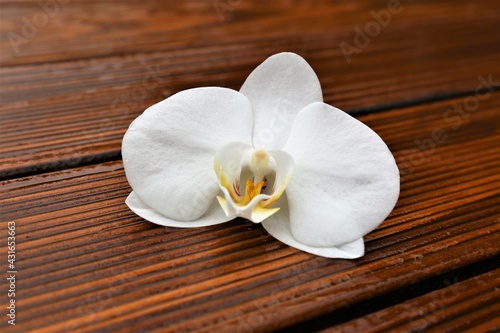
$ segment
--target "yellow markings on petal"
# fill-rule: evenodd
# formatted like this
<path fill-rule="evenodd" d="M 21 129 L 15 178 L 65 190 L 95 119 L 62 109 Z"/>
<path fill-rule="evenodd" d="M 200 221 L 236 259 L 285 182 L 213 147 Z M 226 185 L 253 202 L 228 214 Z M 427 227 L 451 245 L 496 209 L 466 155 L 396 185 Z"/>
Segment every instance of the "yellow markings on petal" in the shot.
<path fill-rule="evenodd" d="M 235 203 L 241 202 L 243 199 L 240 194 L 239 189 L 235 186 L 237 186 L 236 182 L 231 182 L 227 174 L 215 158 L 214 163 L 214 167 L 217 176 L 221 185 L 227 189 L 231 197 Z"/>
<path fill-rule="evenodd" d="M 236 192 L 237 190 L 233 183 L 228 180 L 224 173 L 224 171 L 222 171 L 219 180 L 221 185 L 227 189 L 231 197 L 235 203 L 239 203 L 244 199 Z"/>
<path fill-rule="evenodd" d="M 228 205 L 226 199 L 220 196 L 216 196 L 217 199 L 220 205 L 224 212 L 225 212 L 226 216 L 229 216 L 229 212 Z"/>
<path fill-rule="evenodd" d="M 258 205 L 256 205 L 253 210 L 251 216 L 251 220 L 256 223 L 260 223 L 261 222 L 275 213 L 281 209 L 279 208 L 265 208 L 261 207 Z"/>
<path fill-rule="evenodd" d="M 245 196 L 242 202 L 241 203 L 243 206 L 248 204 L 253 198 L 261 193 L 262 188 L 265 184 L 265 181 L 257 182 L 259 183 L 255 184 L 249 179 L 247 179 L 246 182 Z"/>
<path fill-rule="evenodd" d="M 273 191 L 272 197 L 266 200 L 261 201 L 260 204 L 263 207 L 267 207 L 271 205 L 279 199 L 284 192 L 287 186 L 291 179 L 291 175 L 289 175 L 278 189 Z"/>

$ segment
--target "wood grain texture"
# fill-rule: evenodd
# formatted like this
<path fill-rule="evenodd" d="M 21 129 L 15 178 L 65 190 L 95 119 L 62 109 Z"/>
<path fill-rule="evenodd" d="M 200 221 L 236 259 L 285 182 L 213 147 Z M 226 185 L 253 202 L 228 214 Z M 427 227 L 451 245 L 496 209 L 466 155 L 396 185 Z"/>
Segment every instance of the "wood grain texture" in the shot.
<path fill-rule="evenodd" d="M 0 251 L 6 259 L 8 221 L 16 222 L 17 325 L 9 325 L 2 311 L 1 332 L 347 332 L 499 332 L 500 296 L 498 289 L 500 253 L 500 66 L 500 1 L 401 1 L 401 9 L 365 38 L 356 31 L 376 28 L 376 16 L 387 15 L 389 1 L 209 0 L 167 1 L 33 0 L 5 0 L 0 2 Z M 306 58 L 320 77 L 326 102 L 344 109 L 375 130 L 393 151 L 401 173 L 401 194 L 395 210 L 378 228 L 365 237 L 366 256 L 355 260 L 332 260 L 311 255 L 285 245 L 274 239 L 259 225 L 239 219 L 217 226 L 192 229 L 164 228 L 140 219 L 123 203 L 130 190 L 120 158 L 121 139 L 130 122 L 147 107 L 179 91 L 198 86 L 222 86 L 238 89 L 252 69 L 272 53 L 294 51 Z M 1 273 L 0 304 L 3 308 L 9 285 Z M 341 44 L 359 49 L 347 57 L 342 53 Z"/>
<path fill-rule="evenodd" d="M 351 261 L 326 259 L 307 254 L 276 241 L 261 226 L 240 220 L 213 227 L 190 229 L 163 228 L 146 222 L 128 210 L 123 201 L 130 190 L 119 161 L 5 181 L 0 196 L 3 218 L 16 221 L 18 236 L 18 265 L 22 275 L 18 296 L 20 317 L 19 324 L 28 332 L 61 332 L 199 331 L 203 332 L 268 331 L 285 328 L 327 313 L 336 313 L 346 308 L 352 312 L 361 311 L 364 303 L 392 292 L 402 292 L 422 281 L 498 257 L 500 177 L 498 166 L 500 132 L 495 124 L 500 114 L 500 96 L 497 92 L 482 100 L 479 109 L 460 121 L 449 122 L 442 113 L 463 102 L 464 98 L 366 115 L 358 118 L 380 134 L 394 153 L 404 174 L 399 202 L 387 220 L 365 238 L 367 251 L 363 258 Z M 487 273 L 464 285 L 476 284 L 476 288 L 464 291 L 461 283 L 447 287 L 459 294 L 438 312 L 426 304 L 439 290 L 354 320 L 355 325 L 378 325 L 383 328 L 385 316 L 396 313 L 393 324 L 417 331 L 423 323 L 438 327 L 449 322 L 459 328 L 486 325 L 498 303 L 498 292 L 488 292 L 494 285 L 494 273 Z M 447 135 L 447 139 L 428 150 L 419 149 L 414 140 L 426 141 L 437 128 Z M 397 312 L 416 303 L 423 312 L 409 322 L 404 319 L 412 313 Z M 470 306 L 480 321 L 451 320 L 453 316 L 467 312 Z M 418 161 L 410 171 L 405 169 L 405 161 Z M 347 322 L 338 327 L 355 327 Z M 419 151 L 423 157 L 412 159 Z"/>
<path fill-rule="evenodd" d="M 368 1 L 363 3 L 318 1 L 246 1 L 236 2 L 221 22 L 212 1 L 173 2 L 136 1 L 111 3 L 72 1 L 60 6 L 58 12 L 25 44 L 19 45 L 19 54 L 15 53 L 8 37 L 9 33 L 22 34 L 24 18 L 33 21 L 33 16 L 42 10 L 36 1 L 2 2 L 2 24 L 0 83 L 0 132 L 0 178 L 47 171 L 118 158 L 122 136 L 130 122 L 148 106 L 183 89 L 208 85 L 223 86 L 238 89 L 252 69 L 271 54 L 283 51 L 294 51 L 305 57 L 317 72 L 323 87 L 326 102 L 349 111 L 384 109 L 472 92 L 477 88 L 500 87 L 500 72 L 497 60 L 500 56 L 499 10 L 497 1 L 483 1 L 479 3 L 444 1 L 438 4 L 428 1 L 402 3 L 401 12 L 391 15 L 390 22 L 369 40 L 368 45 L 351 55 L 349 64 L 340 49 L 341 42 L 356 47 L 356 28 L 365 29 L 367 23 L 375 20 L 372 12 L 387 11 L 387 1 Z M 108 15 L 107 6 L 112 6 L 113 15 Z"/>

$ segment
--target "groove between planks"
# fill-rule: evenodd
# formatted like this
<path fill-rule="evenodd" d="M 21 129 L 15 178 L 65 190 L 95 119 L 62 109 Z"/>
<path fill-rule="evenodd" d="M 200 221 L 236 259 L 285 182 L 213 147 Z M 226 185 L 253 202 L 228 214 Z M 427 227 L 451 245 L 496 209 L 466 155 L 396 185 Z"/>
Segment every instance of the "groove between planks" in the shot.
<path fill-rule="evenodd" d="M 500 276 L 500 269 L 492 271 L 452 285 L 417 298 L 371 314 L 365 317 L 350 321 L 331 329 L 320 331 L 324 333 L 337 332 L 341 331 L 346 333 L 363 331 L 368 333 L 391 329 L 397 331 L 404 331 L 418 328 L 419 331 L 434 332 L 455 332 L 464 330 L 495 318 L 495 310 L 500 302 L 500 291 L 497 287 Z M 422 309 L 419 313 L 412 312 L 414 308 Z M 496 329 L 500 328 L 500 322 L 497 317 Z M 493 330 L 495 325 L 485 326 Z M 476 330 L 477 333 L 484 330 Z"/>

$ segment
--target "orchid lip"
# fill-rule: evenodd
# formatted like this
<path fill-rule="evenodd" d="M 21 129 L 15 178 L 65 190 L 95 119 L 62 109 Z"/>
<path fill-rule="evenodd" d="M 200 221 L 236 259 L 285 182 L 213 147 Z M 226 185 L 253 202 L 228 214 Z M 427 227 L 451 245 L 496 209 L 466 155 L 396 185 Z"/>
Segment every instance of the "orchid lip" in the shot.
<path fill-rule="evenodd" d="M 232 218 L 241 217 L 248 219 L 257 224 L 277 212 L 279 207 L 269 207 L 281 197 L 291 178 L 294 167 L 293 159 L 284 151 L 267 151 L 264 147 L 255 149 L 248 144 L 235 142 L 230 142 L 217 151 L 214 163 L 214 167 L 219 183 L 219 187 L 225 197 L 217 196 L 218 201 L 227 216 Z"/>

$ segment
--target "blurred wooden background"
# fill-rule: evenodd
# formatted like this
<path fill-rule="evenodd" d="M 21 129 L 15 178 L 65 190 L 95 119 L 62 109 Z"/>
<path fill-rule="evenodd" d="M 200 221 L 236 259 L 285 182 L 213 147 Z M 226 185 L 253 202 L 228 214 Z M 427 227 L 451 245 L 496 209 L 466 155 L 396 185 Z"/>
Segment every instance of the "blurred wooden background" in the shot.
<path fill-rule="evenodd" d="M 0 330 L 7 332 L 272 332 L 379 332 L 384 330 L 419 332 L 492 332 L 500 329 L 499 253 L 500 231 L 500 128 L 500 1 L 311 1 L 205 0 L 193 1 L 1 0 L 0 7 L 0 135 L 1 293 L 2 312 Z M 325 101 L 352 114 L 378 132 L 395 155 L 402 175 L 401 198 L 388 220 L 365 238 L 367 254 L 358 260 L 332 260 L 309 255 L 274 240 L 261 226 L 238 220 L 218 226 L 188 230 L 159 227 L 143 220 L 128 210 L 123 201 L 130 191 L 120 160 L 120 141 L 130 122 L 147 107 L 179 91 L 198 86 L 222 86 L 238 89 L 252 69 L 272 54 L 288 50 L 302 55 L 316 71 L 322 84 Z M 7 242 L 9 222 L 16 222 L 16 326 L 8 324 Z"/>

